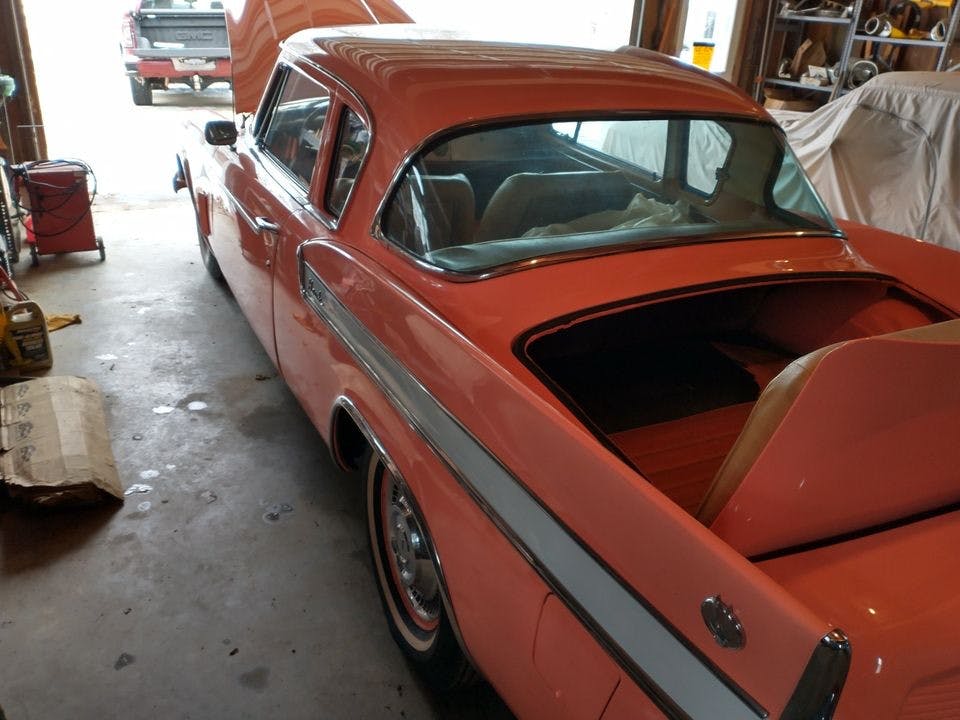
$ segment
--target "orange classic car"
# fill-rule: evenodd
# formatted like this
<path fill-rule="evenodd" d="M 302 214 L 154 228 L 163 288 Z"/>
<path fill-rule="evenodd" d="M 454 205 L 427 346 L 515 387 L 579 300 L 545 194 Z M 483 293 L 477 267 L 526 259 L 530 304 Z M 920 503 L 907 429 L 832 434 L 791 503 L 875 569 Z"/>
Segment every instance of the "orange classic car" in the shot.
<path fill-rule="evenodd" d="M 481 42 L 411 26 L 391 4 L 369 0 L 305 18 L 321 26 L 340 17 L 359 25 L 301 30 L 277 44 L 279 28 L 298 19 L 259 2 L 230 13 L 232 38 L 246 38 L 234 61 L 238 117 L 195 124 L 178 159 L 175 185 L 190 191 L 206 267 L 226 281 L 275 364 L 344 469 L 358 470 L 366 489 L 370 547 L 387 621 L 399 646 L 435 687 L 453 688 L 481 675 L 521 718 L 859 719 L 956 717 L 960 694 L 960 586 L 956 549 L 960 541 L 960 254 L 830 217 L 766 111 L 728 84 L 660 55 Z"/>

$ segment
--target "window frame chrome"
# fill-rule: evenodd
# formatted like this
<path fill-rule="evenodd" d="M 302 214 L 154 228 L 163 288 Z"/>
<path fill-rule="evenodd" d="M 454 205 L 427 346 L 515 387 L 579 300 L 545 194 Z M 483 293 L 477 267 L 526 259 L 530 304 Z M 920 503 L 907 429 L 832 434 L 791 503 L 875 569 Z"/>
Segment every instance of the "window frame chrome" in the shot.
<path fill-rule="evenodd" d="M 458 282 L 476 282 L 531 268 L 576 260 L 657 248 L 766 238 L 828 237 L 846 241 L 847 237 L 828 210 L 828 218 L 834 225 L 833 231 L 826 228 L 819 230 L 787 229 L 721 233 L 709 238 L 700 236 L 684 241 L 667 238 L 658 244 L 645 241 L 543 254 L 471 272 L 461 272 L 433 264 L 390 239 L 384 231 L 384 217 L 390 203 L 414 160 L 424 152 L 427 147 L 448 139 L 482 129 L 548 122 L 579 121 L 602 119 L 671 119 L 661 111 L 614 110 L 570 113 L 558 119 L 557 113 L 530 114 L 468 122 L 442 129 L 431 134 L 410 149 L 395 169 L 385 192 L 378 203 L 369 232 L 371 237 L 416 267 L 449 281 Z M 787 147 L 785 132 L 773 122 L 731 113 L 710 114 L 693 112 L 681 114 L 684 119 L 727 120 L 750 123 L 770 127 Z"/>

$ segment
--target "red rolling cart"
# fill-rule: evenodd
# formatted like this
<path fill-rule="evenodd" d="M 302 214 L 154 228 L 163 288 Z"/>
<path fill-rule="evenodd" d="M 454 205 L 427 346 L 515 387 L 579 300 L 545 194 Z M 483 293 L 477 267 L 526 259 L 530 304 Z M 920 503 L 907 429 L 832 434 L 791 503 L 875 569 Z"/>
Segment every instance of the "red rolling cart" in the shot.
<path fill-rule="evenodd" d="M 95 179 L 92 190 L 88 184 L 88 177 L 93 179 L 93 173 L 85 163 L 77 160 L 44 160 L 19 165 L 12 167 L 21 207 L 30 214 L 27 220 L 27 235 L 33 266 L 39 264 L 39 256 L 84 251 L 99 251 L 101 260 L 106 259 L 102 238 L 95 236 L 91 208 L 95 192 Z"/>

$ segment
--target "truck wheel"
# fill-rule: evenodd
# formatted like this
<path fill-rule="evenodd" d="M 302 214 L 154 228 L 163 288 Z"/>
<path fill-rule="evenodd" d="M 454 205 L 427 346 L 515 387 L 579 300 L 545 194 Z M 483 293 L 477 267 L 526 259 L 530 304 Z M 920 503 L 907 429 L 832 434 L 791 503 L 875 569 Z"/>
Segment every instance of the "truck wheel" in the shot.
<path fill-rule="evenodd" d="M 135 106 L 149 106 L 153 104 L 152 91 L 149 84 L 146 82 L 140 83 L 136 77 L 129 77 L 132 98 Z"/>

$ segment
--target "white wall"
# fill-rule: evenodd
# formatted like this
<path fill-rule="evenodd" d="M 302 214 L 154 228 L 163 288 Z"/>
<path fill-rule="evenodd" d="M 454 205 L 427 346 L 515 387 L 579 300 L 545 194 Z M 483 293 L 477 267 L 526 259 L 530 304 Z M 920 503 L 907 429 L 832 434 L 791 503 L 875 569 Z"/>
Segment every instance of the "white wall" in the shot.
<path fill-rule="evenodd" d="M 396 0 L 418 23 L 446 28 L 463 29 L 490 39 L 524 42 L 574 45 L 604 49 L 613 49 L 628 43 L 634 4 L 632 0 L 496 0 Z"/>

